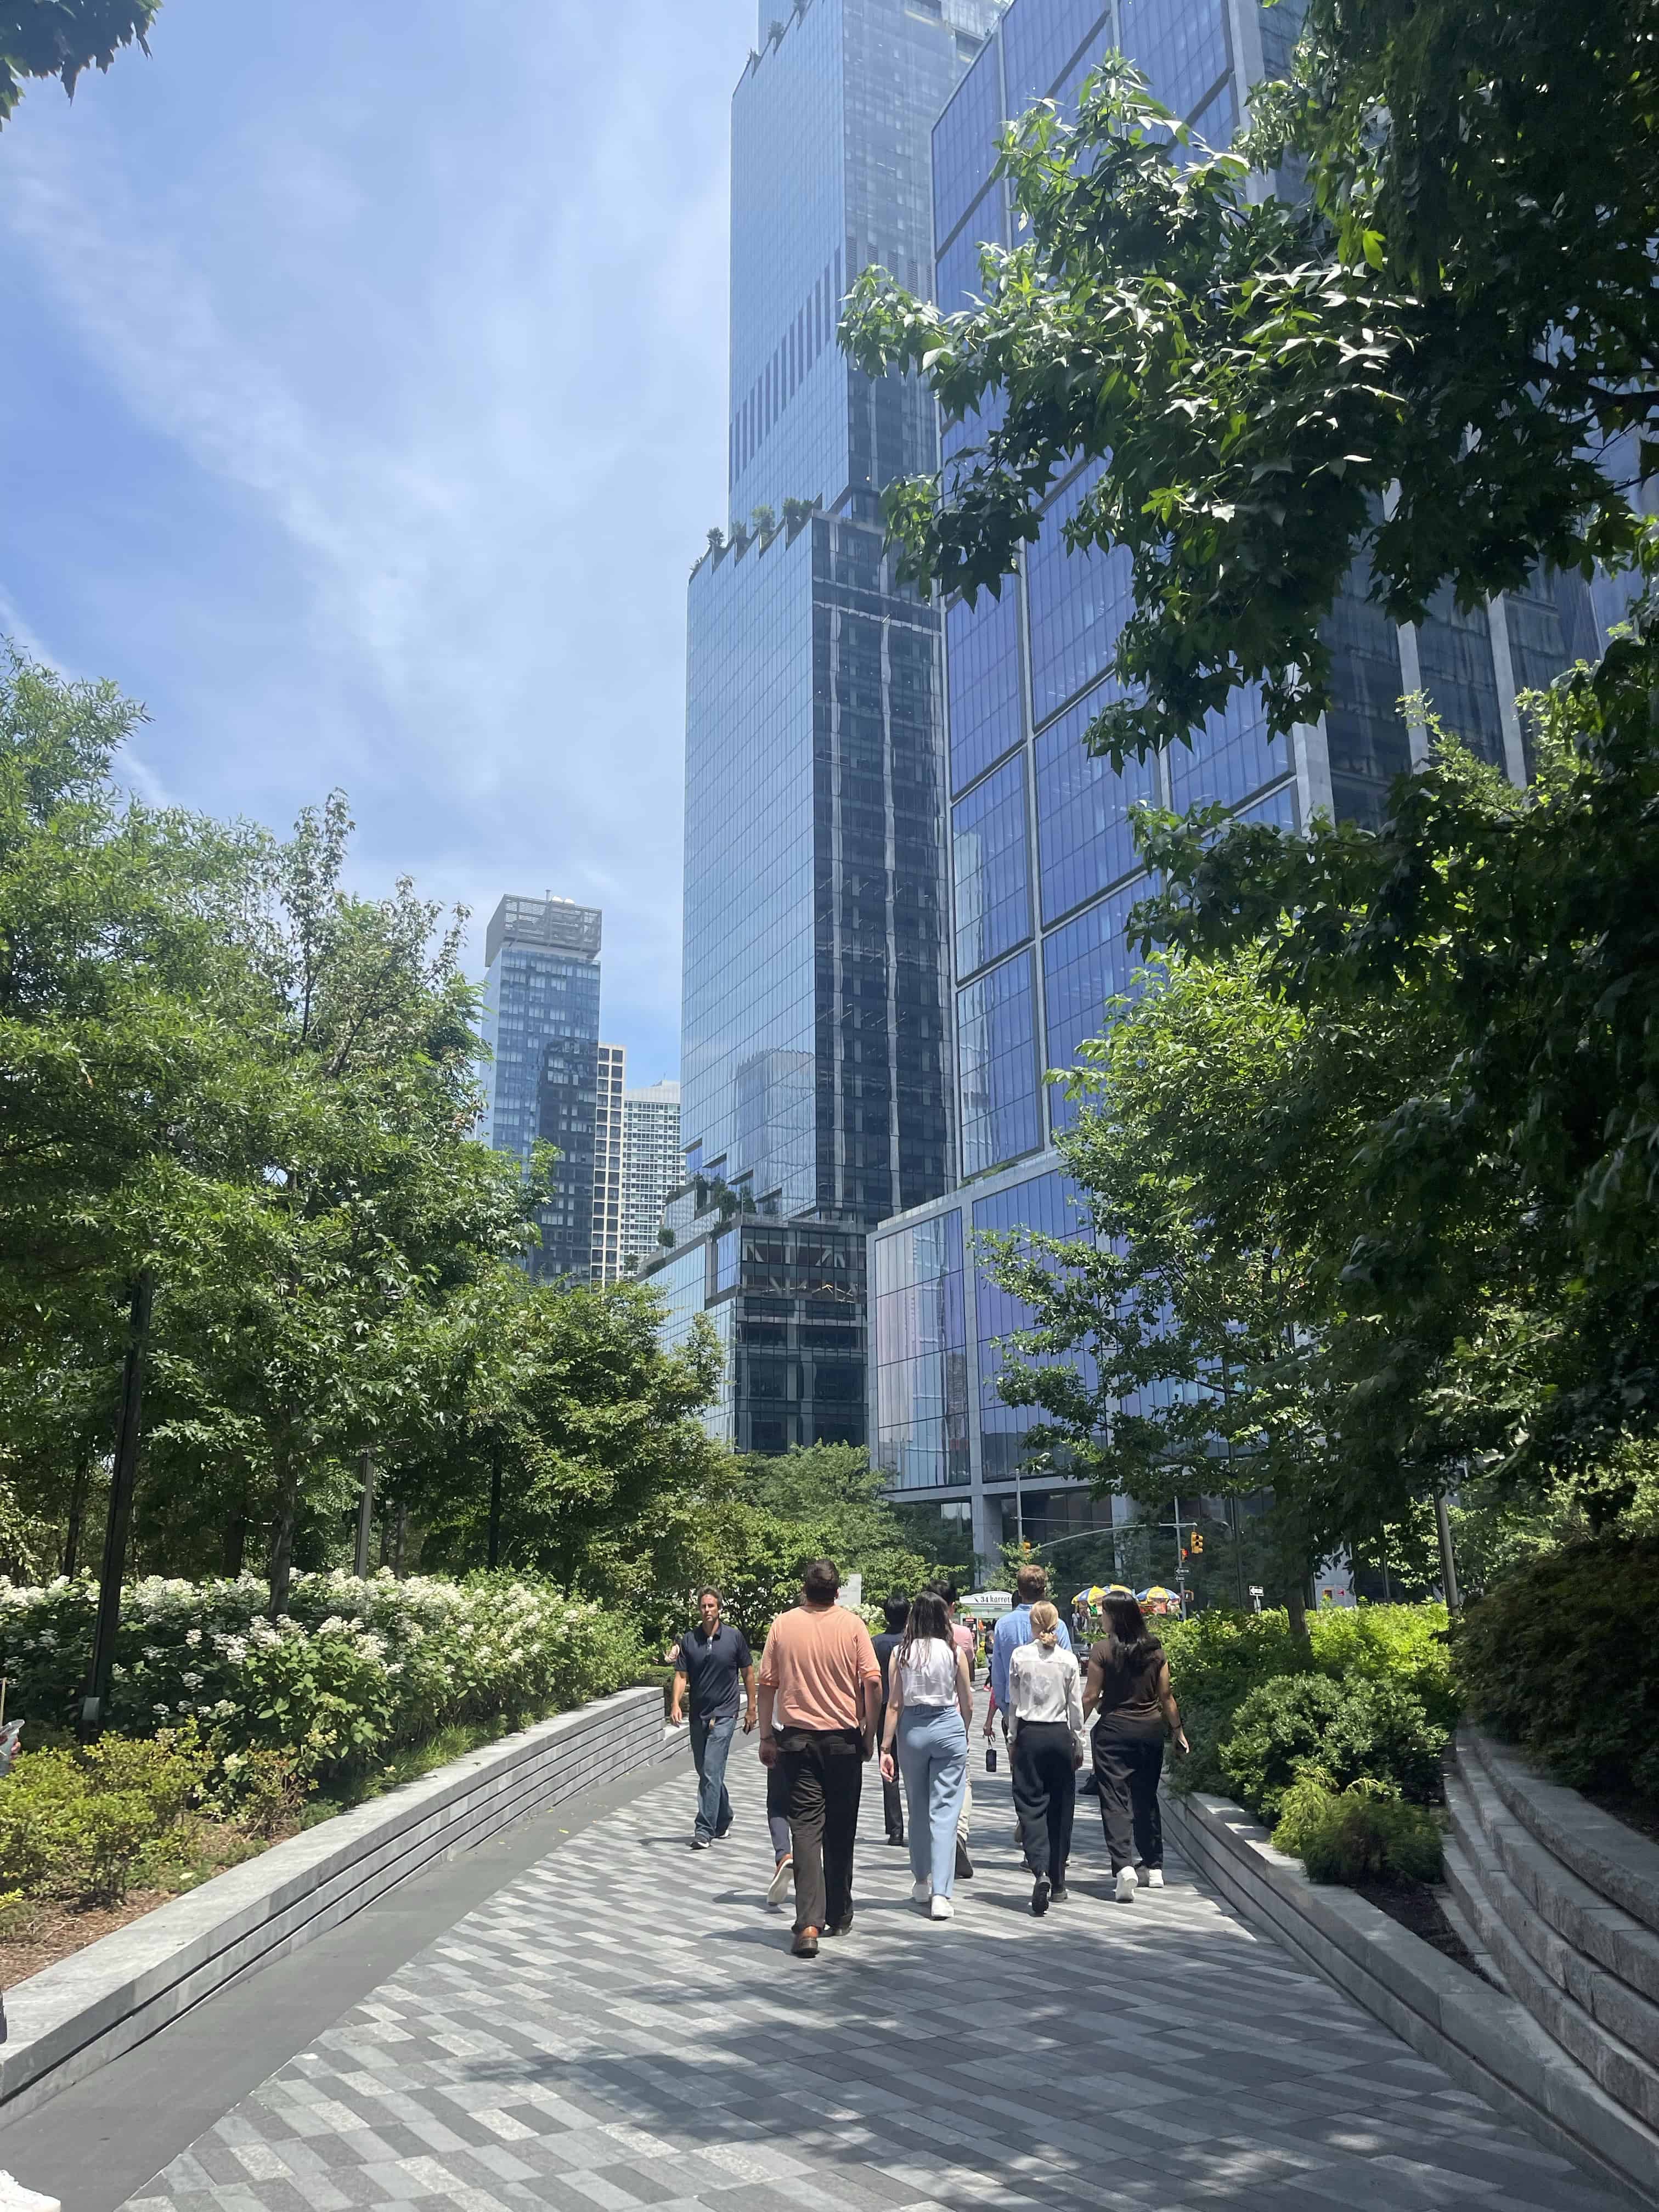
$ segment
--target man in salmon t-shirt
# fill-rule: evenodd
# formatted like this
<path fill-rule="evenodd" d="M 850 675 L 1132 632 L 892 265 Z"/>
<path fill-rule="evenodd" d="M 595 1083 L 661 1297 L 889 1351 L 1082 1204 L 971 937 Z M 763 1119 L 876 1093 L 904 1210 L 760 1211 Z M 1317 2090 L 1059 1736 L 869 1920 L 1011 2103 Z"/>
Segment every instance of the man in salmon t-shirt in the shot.
<path fill-rule="evenodd" d="M 758 1676 L 761 1758 L 769 1766 L 781 1760 L 787 1785 L 793 1858 L 796 1909 L 793 1951 L 799 1957 L 817 1956 L 819 1936 L 842 1936 L 851 1928 L 853 1861 L 864 1763 L 873 1754 L 880 1706 L 881 1674 L 869 1632 L 857 1613 L 838 1606 L 839 1571 L 832 1561 L 819 1559 L 804 1571 L 802 1604 L 774 1620 L 768 1634 Z"/>

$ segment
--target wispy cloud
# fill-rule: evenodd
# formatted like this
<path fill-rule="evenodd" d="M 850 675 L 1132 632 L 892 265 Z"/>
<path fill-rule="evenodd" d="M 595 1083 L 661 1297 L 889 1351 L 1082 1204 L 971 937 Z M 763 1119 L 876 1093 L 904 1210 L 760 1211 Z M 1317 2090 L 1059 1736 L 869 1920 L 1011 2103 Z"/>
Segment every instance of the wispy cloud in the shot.
<path fill-rule="evenodd" d="M 551 888 L 607 906 L 606 1000 L 662 1060 L 678 1002 L 679 769 L 684 569 L 723 493 L 726 99 L 750 33 L 750 5 L 521 0 L 475 13 L 416 5 L 401 51 L 316 0 L 286 11 L 281 50 L 249 54 L 206 136 L 179 128 L 224 63 L 224 25 L 181 1 L 152 70 L 130 64 L 116 99 L 9 130 L 0 142 L 0 254 L 27 277 L 116 434 L 130 434 L 151 570 L 110 544 L 91 574 L 11 559 L 7 575 L 20 619 L 60 627 L 152 706 L 148 772 L 191 802 L 284 814 L 336 780 L 351 788 L 368 871 L 409 866 L 433 891 L 483 907 L 503 890 Z"/>

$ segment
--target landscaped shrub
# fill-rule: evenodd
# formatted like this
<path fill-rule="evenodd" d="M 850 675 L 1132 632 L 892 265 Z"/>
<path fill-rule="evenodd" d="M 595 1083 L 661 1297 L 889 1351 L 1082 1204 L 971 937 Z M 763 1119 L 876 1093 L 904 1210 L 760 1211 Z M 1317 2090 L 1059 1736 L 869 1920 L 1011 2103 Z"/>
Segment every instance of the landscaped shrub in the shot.
<path fill-rule="evenodd" d="M 455 1582 L 329 1574 L 295 1577 L 289 1615 L 274 1626 L 264 1619 L 267 1587 L 252 1577 L 200 1584 L 153 1577 L 125 1592 L 112 1692 L 111 1728 L 133 1737 L 194 1721 L 220 1754 L 267 1750 L 293 1756 L 301 1778 L 341 1773 L 465 1722 L 520 1723 L 538 1713 L 568 1709 L 636 1680 L 642 1654 L 629 1625 L 544 1584 L 500 1574 Z M 43 1589 L 0 1585 L 0 1670 L 11 1678 L 9 1711 L 39 1728 L 68 1730 L 78 1710 L 97 1595 L 91 1580 L 60 1581 Z"/>
<path fill-rule="evenodd" d="M 1284 1611 L 1267 1611 L 1260 1614 L 1211 1610 L 1186 1621 L 1160 1621 L 1154 1625 L 1168 1656 L 1172 1683 L 1192 1748 L 1190 1757 L 1166 1768 L 1169 1782 L 1175 1790 L 1224 1795 L 1229 1786 L 1220 1764 L 1219 1747 L 1239 1705 L 1261 1682 L 1296 1670 L 1298 1654 Z"/>
<path fill-rule="evenodd" d="M 1270 1822 L 1304 1767 L 1317 1766 L 1339 1790 L 1361 1778 L 1381 1782 L 1407 1797 L 1426 1802 L 1437 1795 L 1440 1758 L 1449 1737 L 1446 1728 L 1431 1720 L 1420 1698 L 1391 1682 L 1354 1678 L 1340 1685 L 1318 1673 L 1276 1677 L 1250 1692 L 1239 1706 L 1219 1749 L 1220 1766 L 1233 1795 Z"/>
<path fill-rule="evenodd" d="M 146 1850 L 176 1826 L 209 1769 L 210 1757 L 193 1729 L 141 1742 L 108 1739 L 88 1751 L 51 1749 L 21 1754 L 0 1784 L 0 1889 L 83 1903 L 119 1901 Z"/>
<path fill-rule="evenodd" d="M 1386 1681 L 1408 1691 L 1421 1701 L 1432 1721 L 1449 1731 L 1460 1717 L 1462 1700 L 1453 1672 L 1448 1635 L 1448 1613 L 1440 1603 L 1376 1605 L 1327 1608 L 1310 1616 L 1309 1626 L 1316 1668 L 1334 1680 Z"/>
<path fill-rule="evenodd" d="M 1431 1882 L 1438 1879 L 1441 1865 L 1441 1831 L 1431 1813 L 1388 1794 L 1384 1785 L 1358 1782 L 1339 1794 L 1310 1768 L 1285 1792 L 1272 1840 L 1279 1849 L 1302 1859 L 1311 1880 L 1322 1883 L 1402 1881 Z"/>
<path fill-rule="evenodd" d="M 1659 1801 L 1659 1537 L 1585 1541 L 1548 1554 L 1515 1570 L 1466 1612 L 1454 1633 L 1454 1669 L 1471 1711 L 1495 1731 L 1540 1760 L 1572 1787 Z"/>

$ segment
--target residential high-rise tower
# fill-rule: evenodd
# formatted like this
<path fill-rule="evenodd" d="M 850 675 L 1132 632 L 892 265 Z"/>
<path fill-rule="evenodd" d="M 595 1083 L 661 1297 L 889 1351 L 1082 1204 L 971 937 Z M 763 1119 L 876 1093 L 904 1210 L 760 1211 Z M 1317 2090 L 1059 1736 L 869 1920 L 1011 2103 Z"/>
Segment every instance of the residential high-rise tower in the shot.
<path fill-rule="evenodd" d="M 596 1285 L 615 1283 L 623 1273 L 623 1224 L 625 1132 L 625 1048 L 599 1043 L 597 1057 L 592 1259 L 592 1281 Z"/>
<path fill-rule="evenodd" d="M 666 1079 L 645 1088 L 623 1091 L 622 1265 L 624 1272 L 632 1272 L 659 1257 L 659 1238 L 667 1199 L 683 1180 L 680 1141 L 680 1085 Z"/>

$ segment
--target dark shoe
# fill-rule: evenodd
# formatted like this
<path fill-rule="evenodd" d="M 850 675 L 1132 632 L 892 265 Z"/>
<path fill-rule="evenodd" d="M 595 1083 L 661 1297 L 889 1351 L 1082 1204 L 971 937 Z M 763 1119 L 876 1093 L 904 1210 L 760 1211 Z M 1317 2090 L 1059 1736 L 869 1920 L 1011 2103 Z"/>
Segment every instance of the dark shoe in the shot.
<path fill-rule="evenodd" d="M 802 1958 L 816 1958 L 818 1954 L 818 1930 L 810 1926 L 799 1930 L 795 1935 L 792 1945 L 792 1955 Z"/>
<path fill-rule="evenodd" d="M 730 1832 L 732 1824 L 728 1822 L 726 1826 L 717 1828 L 714 1832 L 714 1840 L 723 1840 Z"/>
<path fill-rule="evenodd" d="M 700 1835 L 695 1835 L 690 1840 L 690 1848 L 695 1851 L 705 1850 L 710 1848 L 710 1838 Z"/>
<path fill-rule="evenodd" d="M 973 1878 L 974 1869 L 967 1849 L 959 1838 L 955 1845 L 955 1859 L 954 1875 L 956 1880 L 969 1880 Z"/>
<path fill-rule="evenodd" d="M 903 1847 L 906 1841 L 904 1833 L 902 1830 L 896 1833 L 890 1833 L 885 1838 L 889 1846 Z"/>
<path fill-rule="evenodd" d="M 1050 1900 L 1051 1885 L 1048 1875 L 1043 1873 L 1036 1875 L 1030 1902 L 1030 1911 L 1034 1917 L 1042 1917 L 1048 1911 Z"/>
<path fill-rule="evenodd" d="M 849 1932 L 854 1923 L 854 1911 L 850 1907 L 841 1919 L 832 1923 L 827 1923 L 821 1931 L 825 1938 L 843 1936 Z"/>

